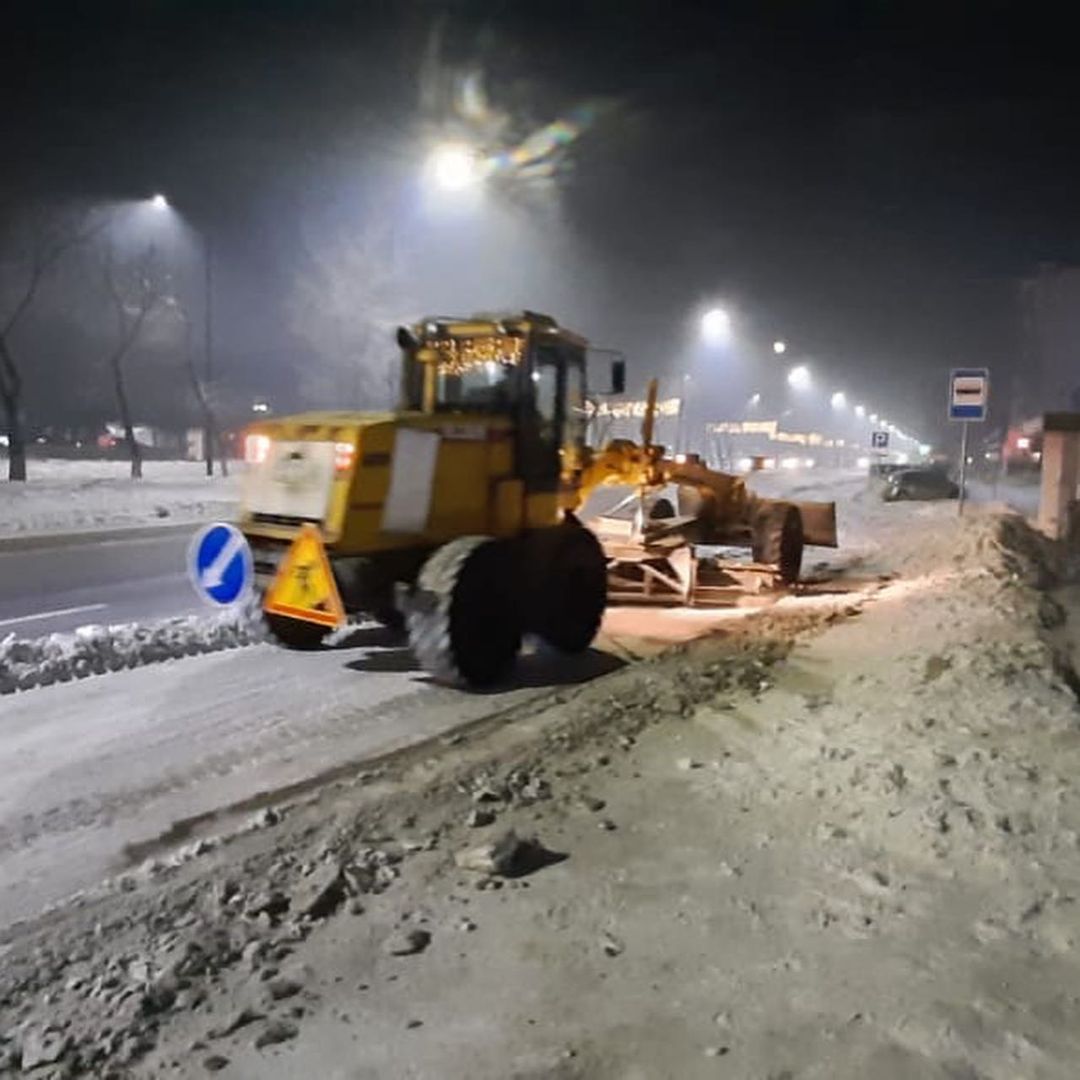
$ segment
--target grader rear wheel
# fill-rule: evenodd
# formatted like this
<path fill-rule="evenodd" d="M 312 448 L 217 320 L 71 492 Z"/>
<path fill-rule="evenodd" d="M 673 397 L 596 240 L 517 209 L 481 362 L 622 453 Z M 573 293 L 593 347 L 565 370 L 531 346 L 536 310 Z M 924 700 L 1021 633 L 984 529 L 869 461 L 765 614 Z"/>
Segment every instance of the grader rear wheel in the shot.
<path fill-rule="evenodd" d="M 438 549 L 423 566 L 418 579 L 416 594 L 407 616 L 410 645 L 422 667 L 441 682 L 481 687 L 491 685 L 506 675 L 512 667 L 521 644 L 520 601 L 516 594 L 513 549 L 508 542 L 473 536 L 459 538 Z"/>
<path fill-rule="evenodd" d="M 559 526 L 539 530 L 526 539 L 526 565 L 532 581 L 531 601 L 526 624 L 545 641 L 565 653 L 579 653 L 589 646 L 598 631 L 607 600 L 607 565 L 602 547 L 594 534 L 576 522 L 567 522 Z"/>
<path fill-rule="evenodd" d="M 779 502 L 764 506 L 756 516 L 752 525 L 752 554 L 755 562 L 777 566 L 781 580 L 785 584 L 793 584 L 798 581 L 802 561 L 804 541 L 801 515 L 798 508 L 792 504 Z"/>

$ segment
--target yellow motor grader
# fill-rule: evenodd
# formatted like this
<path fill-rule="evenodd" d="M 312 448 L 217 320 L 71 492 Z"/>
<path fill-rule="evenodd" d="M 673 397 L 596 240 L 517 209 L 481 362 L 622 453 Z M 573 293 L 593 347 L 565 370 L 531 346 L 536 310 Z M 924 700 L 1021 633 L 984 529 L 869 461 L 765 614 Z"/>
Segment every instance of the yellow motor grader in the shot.
<path fill-rule="evenodd" d="M 262 420 L 245 433 L 246 472 L 240 526 L 251 545 L 271 633 L 286 647 L 309 648 L 319 645 L 346 613 L 366 613 L 385 624 L 405 629 L 421 667 L 440 680 L 479 686 L 501 679 L 515 661 L 524 634 L 533 634 L 566 653 L 585 650 L 597 632 L 607 599 L 609 568 L 638 567 L 645 577 L 675 549 L 699 544 L 750 545 L 754 560 L 785 582 L 797 581 L 804 543 L 836 546 L 834 504 L 798 504 L 757 498 L 739 478 L 712 471 L 695 459 L 676 461 L 652 442 L 653 407 L 647 410 L 642 445 L 618 439 L 596 450 L 586 444 L 590 410 L 586 372 L 587 341 L 544 315 L 528 311 L 509 317 L 429 318 L 397 331 L 401 357 L 401 401 L 397 412 L 319 412 Z M 607 484 L 632 485 L 639 501 L 636 523 L 613 556 L 575 514 L 593 490 Z M 270 602 L 295 548 L 314 536 L 332 596 L 305 606 Z M 624 392 L 625 372 L 621 359 L 611 362 L 611 393 Z M 681 514 L 661 493 L 673 483 L 692 512 Z M 626 558 L 627 547 L 641 552 L 640 559 Z M 297 579 L 318 570 L 311 561 Z"/>

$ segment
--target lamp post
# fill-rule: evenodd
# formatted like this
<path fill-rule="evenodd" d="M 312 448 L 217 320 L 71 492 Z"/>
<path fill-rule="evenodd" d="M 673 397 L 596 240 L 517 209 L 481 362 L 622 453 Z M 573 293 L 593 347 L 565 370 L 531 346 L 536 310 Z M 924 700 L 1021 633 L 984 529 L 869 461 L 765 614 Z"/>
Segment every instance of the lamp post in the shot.
<path fill-rule="evenodd" d="M 201 240 L 203 252 L 204 318 L 204 378 L 208 392 L 213 381 L 214 371 L 213 327 L 213 248 L 209 233 L 197 229 L 184 221 Z M 214 448 L 217 438 L 216 425 L 212 409 L 207 406 L 204 416 L 204 455 L 207 476 L 213 476 L 214 458 Z M 156 193 L 149 201 L 154 209 L 163 212 L 168 211 L 180 216 L 163 193 Z M 220 458 L 222 476 L 228 476 L 227 456 L 223 451 Z"/>

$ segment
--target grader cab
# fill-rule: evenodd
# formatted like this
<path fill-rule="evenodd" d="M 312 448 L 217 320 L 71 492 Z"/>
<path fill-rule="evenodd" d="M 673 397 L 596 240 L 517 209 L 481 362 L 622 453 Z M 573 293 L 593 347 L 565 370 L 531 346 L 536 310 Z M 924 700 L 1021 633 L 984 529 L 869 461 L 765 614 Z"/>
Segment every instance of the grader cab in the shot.
<path fill-rule="evenodd" d="M 796 577 L 804 539 L 799 506 L 755 500 L 738 478 L 705 470 L 679 472 L 647 435 L 643 445 L 616 442 L 596 451 L 586 444 L 589 414 L 585 340 L 544 315 L 528 312 L 507 318 L 431 318 L 397 331 L 401 356 L 401 403 L 391 413 L 321 412 L 261 421 L 246 433 L 245 454 L 249 462 L 240 524 L 254 552 L 257 579 L 267 592 L 266 617 L 272 633 L 287 647 L 319 646 L 338 619 L 335 612 L 363 613 L 406 631 L 420 665 L 442 681 L 487 685 L 505 676 L 528 633 L 567 653 L 584 650 L 595 637 L 605 605 L 611 559 L 594 532 L 582 525 L 574 513 L 597 485 L 632 484 L 643 502 L 671 481 L 701 495 L 683 542 L 689 544 L 696 527 L 704 543 L 723 534 L 739 543 L 757 536 L 788 579 Z M 315 530 L 332 577 L 333 603 L 318 611 L 270 603 L 288 549 Z M 611 364 L 611 391 L 622 391 L 622 361 Z M 835 543 L 835 526 L 819 531 L 813 542 Z"/>

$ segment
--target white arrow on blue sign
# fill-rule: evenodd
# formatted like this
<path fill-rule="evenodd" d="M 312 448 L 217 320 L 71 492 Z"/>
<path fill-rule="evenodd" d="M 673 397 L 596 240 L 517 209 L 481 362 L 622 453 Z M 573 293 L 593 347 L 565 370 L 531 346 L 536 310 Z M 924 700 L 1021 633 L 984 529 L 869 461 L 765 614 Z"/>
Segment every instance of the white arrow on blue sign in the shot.
<path fill-rule="evenodd" d="M 234 526 L 226 523 L 216 523 L 205 527 L 195 536 L 189 548 L 188 561 L 189 576 L 195 590 L 207 601 L 216 605 L 225 606 L 235 603 L 251 590 L 253 579 L 253 561 L 250 548 L 243 533 Z"/>

